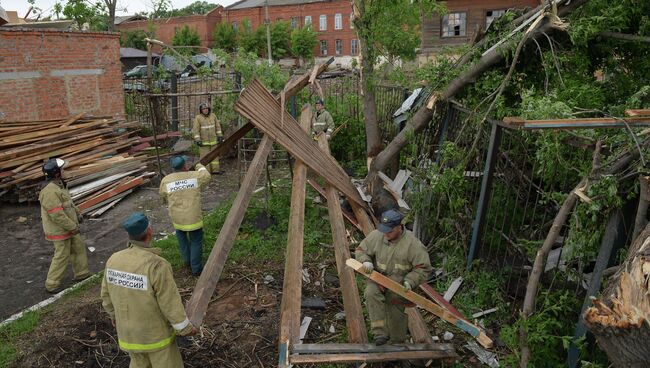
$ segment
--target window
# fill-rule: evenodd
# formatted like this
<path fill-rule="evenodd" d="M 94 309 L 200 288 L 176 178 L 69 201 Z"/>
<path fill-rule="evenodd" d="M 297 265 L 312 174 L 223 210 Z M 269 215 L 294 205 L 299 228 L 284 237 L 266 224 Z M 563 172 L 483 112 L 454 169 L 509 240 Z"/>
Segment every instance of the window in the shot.
<path fill-rule="evenodd" d="M 351 49 L 350 51 L 351 55 L 358 55 L 359 51 L 359 43 L 357 39 L 352 39 L 351 42 Z"/>
<path fill-rule="evenodd" d="M 328 54 L 327 45 L 327 41 L 323 40 L 321 40 L 320 43 L 320 47 L 321 55 L 326 56 Z"/>
<path fill-rule="evenodd" d="M 313 24 L 312 23 L 312 17 L 310 16 L 305 16 L 304 20 L 304 24 L 307 25 Z"/>
<path fill-rule="evenodd" d="M 325 15 L 320 15 L 319 20 L 319 30 L 323 31 L 327 30 L 327 16 Z"/>
<path fill-rule="evenodd" d="M 300 17 L 291 17 L 291 28 L 293 29 L 298 28 L 298 26 L 300 23 Z"/>
<path fill-rule="evenodd" d="M 354 15 L 355 14 L 351 13 L 349 18 L 350 20 L 350 29 L 354 29 Z"/>
<path fill-rule="evenodd" d="M 506 13 L 506 10 L 490 10 L 486 12 L 486 30 L 490 25 L 493 21 Z"/>
<path fill-rule="evenodd" d="M 466 36 L 466 12 L 456 12 L 454 13 L 450 13 L 442 17 L 442 37 L 449 37 Z"/>
<path fill-rule="evenodd" d="M 335 14 L 335 30 L 340 30 L 343 28 L 342 23 L 342 16 L 340 13 L 336 13 L 338 14 Z"/>
<path fill-rule="evenodd" d="M 238 24 L 236 21 L 232 23 L 232 26 L 235 33 L 239 32 L 238 31 Z"/>
<path fill-rule="evenodd" d="M 343 44 L 342 40 L 338 39 L 336 40 L 335 41 L 335 51 L 336 55 L 341 55 L 343 52 Z"/>

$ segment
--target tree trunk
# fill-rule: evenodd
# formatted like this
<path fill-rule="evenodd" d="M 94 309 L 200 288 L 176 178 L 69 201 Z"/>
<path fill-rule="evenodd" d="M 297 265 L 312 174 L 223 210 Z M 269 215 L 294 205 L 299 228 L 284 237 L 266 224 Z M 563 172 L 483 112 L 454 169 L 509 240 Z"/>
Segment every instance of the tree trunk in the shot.
<path fill-rule="evenodd" d="M 596 337 L 598 343 L 608 356 L 614 367 L 650 367 L 650 327 L 647 322 L 650 317 L 650 301 L 648 297 L 649 287 L 646 281 L 650 273 L 650 226 L 646 226 L 642 233 L 635 239 L 625 262 L 620 268 L 622 272 L 618 273 L 608 281 L 608 289 L 616 288 L 612 294 L 605 292 L 600 300 L 594 300 L 594 306 L 588 309 L 585 314 L 585 320 L 588 328 Z"/>
<path fill-rule="evenodd" d="M 647 217 L 647 211 L 649 206 L 650 200 L 650 176 L 639 176 L 640 185 L 639 196 L 639 201 L 635 220 L 635 224 L 632 239 L 636 239 L 636 238 L 641 231 L 646 226 L 648 222 Z"/>
<path fill-rule="evenodd" d="M 105 4 L 107 8 L 109 17 L 108 22 L 108 30 L 110 31 L 114 31 L 115 29 L 115 16 L 116 10 L 117 0 L 104 0 Z"/>

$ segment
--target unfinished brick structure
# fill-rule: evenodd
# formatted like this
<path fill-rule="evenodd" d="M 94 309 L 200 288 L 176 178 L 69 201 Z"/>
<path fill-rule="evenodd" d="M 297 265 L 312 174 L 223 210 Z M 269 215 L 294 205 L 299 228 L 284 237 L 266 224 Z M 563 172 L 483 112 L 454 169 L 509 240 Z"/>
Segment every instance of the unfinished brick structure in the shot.
<path fill-rule="evenodd" d="M 57 119 L 84 112 L 100 115 L 111 115 L 115 116 L 124 114 L 124 102 L 120 58 L 119 34 L 104 32 L 78 32 L 44 29 L 0 29 L 0 119 L 15 121 Z"/>

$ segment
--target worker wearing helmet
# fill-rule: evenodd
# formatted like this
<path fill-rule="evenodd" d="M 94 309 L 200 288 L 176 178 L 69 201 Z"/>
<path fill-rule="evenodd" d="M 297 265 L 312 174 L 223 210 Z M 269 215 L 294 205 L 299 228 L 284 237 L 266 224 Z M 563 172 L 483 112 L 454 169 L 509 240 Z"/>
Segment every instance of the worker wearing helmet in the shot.
<path fill-rule="evenodd" d="M 200 156 L 203 156 L 210 152 L 214 146 L 223 141 L 223 135 L 220 123 L 214 113 L 212 113 L 209 105 L 205 103 L 201 103 L 199 106 L 199 114 L 197 114 L 194 120 L 192 132 L 195 141 L 199 148 L 199 152 Z M 221 174 L 219 159 L 216 158 L 206 166 L 210 173 Z"/>
<path fill-rule="evenodd" d="M 201 191 L 212 178 L 205 167 L 199 163 L 196 164 L 197 171 L 190 170 L 183 156 L 174 156 L 171 160 L 171 165 L 174 171 L 163 178 L 160 184 L 159 192 L 164 202 L 168 203 L 168 209 L 176 234 L 179 244 L 181 256 L 186 264 L 190 265 L 193 274 L 198 277 L 202 270 L 202 254 L 203 232 Z"/>
<path fill-rule="evenodd" d="M 129 368 L 151 367 L 170 368 L 180 368 L 184 366 L 175 339 L 176 334 L 183 336 L 196 334 L 197 330 L 189 320 L 185 312 L 179 292 L 175 283 L 170 263 L 160 256 L 160 249 L 150 247 L 153 236 L 153 231 L 145 214 L 140 212 L 132 214 L 122 222 L 122 227 L 128 232 L 129 240 L 126 249 L 114 253 L 107 261 L 101 288 L 102 306 L 110 316 L 112 324 L 116 327 L 119 347 L 128 353 L 131 360 Z"/>
<path fill-rule="evenodd" d="M 83 280 L 91 275 L 89 271 L 85 246 L 79 234 L 79 223 L 81 219 L 80 212 L 74 204 L 62 178 L 63 167 L 66 165 L 66 161 L 56 158 L 47 161 L 42 168 L 46 180 L 39 194 L 42 222 L 46 240 L 52 241 L 55 249 L 47 276 L 45 287 L 48 292 L 55 293 L 61 291 L 61 284 L 68 263 L 71 263 L 76 280 Z"/>
<path fill-rule="evenodd" d="M 323 132 L 329 140 L 330 138 L 335 126 L 331 114 L 325 109 L 323 99 L 318 99 L 315 104 L 316 112 L 312 116 L 312 120 L 311 127 L 313 135 L 317 135 Z"/>
<path fill-rule="evenodd" d="M 427 250 L 417 238 L 401 224 L 404 215 L 395 210 L 388 210 L 382 214 L 381 220 L 377 230 L 370 233 L 360 244 L 355 253 L 355 258 L 364 264 L 362 270 L 366 273 L 370 273 L 374 270 L 403 285 L 404 291 L 409 291 L 424 282 L 432 268 Z M 376 346 L 388 343 L 403 343 L 407 336 L 408 319 L 404 311 L 405 307 L 411 305 L 408 301 L 372 281 L 368 280 L 364 294 Z"/>

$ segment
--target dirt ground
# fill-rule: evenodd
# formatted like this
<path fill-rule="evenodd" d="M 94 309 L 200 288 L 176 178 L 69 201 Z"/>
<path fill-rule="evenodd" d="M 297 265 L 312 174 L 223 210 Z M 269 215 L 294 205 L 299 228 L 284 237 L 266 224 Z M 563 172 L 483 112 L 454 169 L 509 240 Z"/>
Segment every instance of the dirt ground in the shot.
<path fill-rule="evenodd" d="M 54 248 L 51 242 L 45 240 L 40 219 L 40 208 L 37 202 L 18 205 L 0 204 L 0 218 L 4 219 L 0 225 L 2 236 L 0 240 L 0 304 L 0 321 L 20 311 L 52 296 L 45 291 L 44 284 Z M 87 247 L 95 247 L 95 252 L 87 251 L 90 271 L 96 273 L 102 271 L 105 262 L 112 253 L 124 246 L 127 240 L 126 234 L 120 227 L 121 221 L 134 211 L 144 211 L 152 220 L 156 239 L 174 231 L 165 208 L 159 197 L 157 185 L 153 184 L 140 188 L 97 219 L 86 219 L 81 225 L 81 234 L 85 241 Z M 222 161 L 224 175 L 215 175 L 203 195 L 203 211 L 209 211 L 237 190 L 239 178 L 235 160 Z M 73 271 L 69 267 L 62 286 L 67 287 L 73 284 Z"/>

